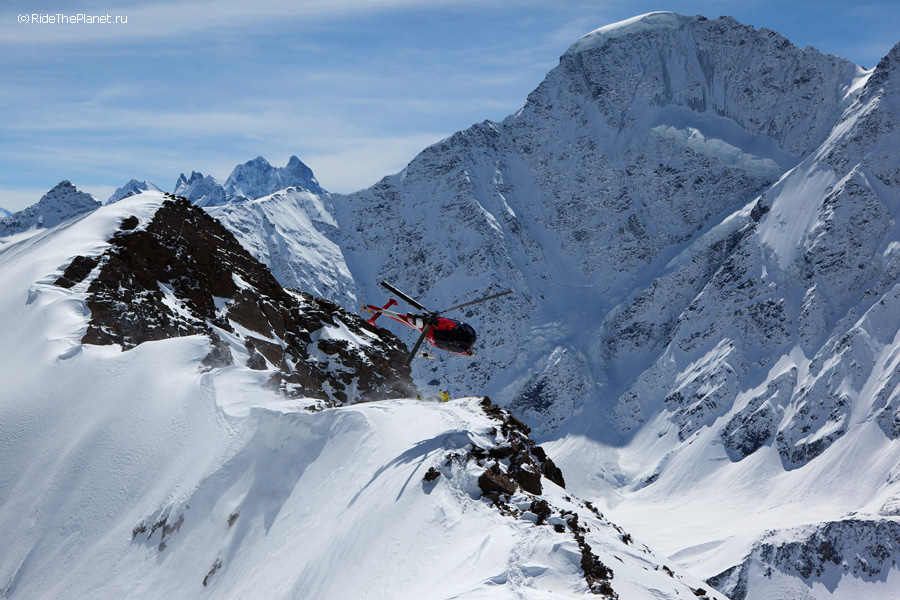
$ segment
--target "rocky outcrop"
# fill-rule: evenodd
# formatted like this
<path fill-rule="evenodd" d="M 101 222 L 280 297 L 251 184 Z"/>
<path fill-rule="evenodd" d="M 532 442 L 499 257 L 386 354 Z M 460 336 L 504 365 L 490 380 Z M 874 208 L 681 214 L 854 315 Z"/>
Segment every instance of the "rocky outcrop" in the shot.
<path fill-rule="evenodd" d="M 235 356 L 251 368 L 273 372 L 269 383 L 288 394 L 339 403 L 411 395 L 415 392 L 408 375 L 401 367 L 407 350 L 389 332 L 379 331 L 331 302 L 281 287 L 266 267 L 253 258 L 220 223 L 184 199 L 169 199 L 161 205 L 150 222 L 138 224 L 135 219 L 125 219 L 120 230 L 108 242 L 112 245 L 100 258 L 76 257 L 56 283 L 69 288 L 90 276 L 86 300 L 92 316 L 82 342 L 88 344 L 119 344 L 125 351 L 145 342 L 187 335 L 209 335 L 213 347 L 207 365 L 225 365 Z"/>
<path fill-rule="evenodd" d="M 565 493 L 565 481 L 561 471 L 538 445 L 530 437 L 530 428 L 510 413 L 484 397 L 479 404 L 482 411 L 497 425 L 490 430 L 486 439 L 471 443 L 459 450 L 447 453 L 439 466 L 430 467 L 423 478 L 423 485 L 428 494 L 442 477 L 454 485 L 473 490 L 472 483 L 477 484 L 477 492 L 483 500 L 507 517 L 531 523 L 534 527 L 545 528 L 546 535 L 554 538 L 554 548 L 569 542 L 577 549 L 577 561 L 589 592 L 607 600 L 619 600 L 623 583 L 609 564 L 611 559 L 627 563 L 617 552 L 635 544 L 630 534 L 605 518 L 591 502 L 582 502 Z M 705 589 L 688 585 L 669 567 L 653 560 L 646 546 L 637 545 L 643 570 L 652 568 L 671 577 L 681 589 L 678 594 L 689 593 L 694 597 L 708 600 L 717 594 L 708 595 Z"/>
<path fill-rule="evenodd" d="M 486 451 L 476 446 L 471 449 L 469 456 L 481 465 L 487 467 L 478 480 L 479 487 L 488 496 L 499 502 L 502 496 L 514 493 L 519 489 L 539 496 L 542 492 L 541 478 L 543 477 L 564 488 L 565 482 L 562 473 L 540 446 L 536 445 L 529 435 L 531 431 L 527 425 L 507 411 L 492 403 L 486 396 L 480 405 L 487 415 L 501 423 L 498 439 L 505 440 Z"/>

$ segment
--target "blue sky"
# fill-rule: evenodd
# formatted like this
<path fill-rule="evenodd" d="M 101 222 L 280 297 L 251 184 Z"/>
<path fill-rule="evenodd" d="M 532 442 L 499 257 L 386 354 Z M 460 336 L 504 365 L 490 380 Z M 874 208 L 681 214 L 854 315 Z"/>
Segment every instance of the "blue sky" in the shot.
<path fill-rule="evenodd" d="M 103 200 L 130 178 L 147 179 L 170 191 L 179 173 L 197 170 L 223 181 L 235 165 L 260 155 L 282 167 L 293 153 L 312 168 L 324 189 L 340 193 L 361 189 L 400 169 L 426 146 L 476 122 L 501 119 L 518 109 L 570 44 L 593 29 L 646 12 L 665 10 L 716 17 L 729 14 L 745 24 L 777 30 L 800 47 L 811 45 L 871 68 L 900 38 L 900 4 L 896 0 L 848 2 L 751 0 L 707 2 L 584 1 L 292 0 L 221 0 L 81 2 L 50 0 L 6 0 L 0 7 L 0 197 L 0 206 L 16 211 L 32 203 L 63 178 Z M 119 15 L 128 23 L 86 24 L 19 23 L 22 14 Z"/>

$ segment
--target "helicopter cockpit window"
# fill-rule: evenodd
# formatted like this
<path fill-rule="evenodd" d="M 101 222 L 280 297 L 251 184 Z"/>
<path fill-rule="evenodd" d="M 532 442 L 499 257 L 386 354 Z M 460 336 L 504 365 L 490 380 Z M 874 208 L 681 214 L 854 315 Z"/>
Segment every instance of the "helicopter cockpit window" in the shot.
<path fill-rule="evenodd" d="M 433 329 L 433 338 L 436 346 L 440 349 L 452 352 L 466 352 L 475 344 L 477 337 L 474 329 L 469 325 L 465 323 L 460 323 L 452 329 L 443 330 Z"/>

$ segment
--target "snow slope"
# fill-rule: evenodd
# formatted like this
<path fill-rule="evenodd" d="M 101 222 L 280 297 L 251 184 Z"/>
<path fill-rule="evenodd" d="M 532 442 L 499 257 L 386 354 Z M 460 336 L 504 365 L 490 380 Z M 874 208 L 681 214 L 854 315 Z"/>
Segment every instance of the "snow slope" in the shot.
<path fill-rule="evenodd" d="M 510 417 L 476 397 L 443 404 L 404 399 L 309 411 L 307 398 L 288 399 L 264 385 L 270 374 L 238 363 L 211 365 L 203 361 L 214 347 L 206 335 L 187 335 L 143 342 L 131 348 L 80 343 L 89 323 L 87 279 L 68 288 L 56 284 L 75 256 L 102 256 L 113 250 L 123 225 L 145 227 L 161 212 L 165 196 L 146 191 L 0 248 L 0 327 L 4 332 L 0 401 L 0 532 L 5 544 L 0 559 L 0 595 L 4 598 L 194 598 L 207 593 L 219 598 L 584 598 L 591 585 L 622 598 L 722 598 L 691 577 L 673 572 L 673 567 L 547 478 L 539 496 L 519 489 L 492 502 L 482 491 L 480 478 L 492 467 L 501 485 L 521 437 Z"/>
<path fill-rule="evenodd" d="M 208 208 L 208 212 L 223 223 L 257 259 L 267 265 L 281 284 L 287 287 L 303 290 L 339 303 L 343 306 L 354 309 L 358 306 L 355 281 L 346 264 L 341 248 L 332 240 L 337 237 L 338 226 L 333 215 L 330 196 L 326 194 L 317 195 L 303 189 L 291 187 L 255 200 Z"/>
<path fill-rule="evenodd" d="M 677 300 L 687 281 L 703 281 L 679 310 L 658 357 L 618 398 L 614 414 L 625 441 L 616 448 L 581 428 L 549 446 L 569 471 L 583 470 L 588 477 L 573 486 L 585 495 L 603 495 L 617 518 L 703 577 L 713 577 L 737 598 L 794 597 L 810 598 L 897 597 L 897 567 L 892 557 L 898 486 L 895 470 L 900 458 L 895 399 L 898 344 L 897 208 L 900 197 L 900 157 L 897 153 L 898 46 L 880 63 L 828 137 L 815 151 L 755 200 L 730 217 L 672 265 L 672 274 L 659 279 L 625 311 L 621 331 L 651 331 L 645 324 L 659 321 L 657 307 Z M 697 266 L 709 260 L 709 247 L 721 254 L 708 278 L 699 278 Z M 647 518 L 661 503 L 667 507 L 666 519 Z M 807 550 L 821 546 L 830 550 L 816 554 Z M 777 571 L 777 586 L 766 578 Z M 725 244 L 713 245 L 729 230 Z"/>

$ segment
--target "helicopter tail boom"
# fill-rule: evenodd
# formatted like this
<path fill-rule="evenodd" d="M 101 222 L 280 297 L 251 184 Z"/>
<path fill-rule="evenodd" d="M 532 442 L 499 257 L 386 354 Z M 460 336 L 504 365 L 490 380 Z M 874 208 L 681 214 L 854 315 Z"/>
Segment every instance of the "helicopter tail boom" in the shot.
<path fill-rule="evenodd" d="M 368 305 L 363 307 L 363 311 L 370 312 L 374 314 L 366 321 L 371 325 L 375 325 L 375 322 L 380 315 L 385 311 L 391 307 L 398 305 L 398 302 L 391 297 L 386 305 L 380 308 L 372 305 Z"/>

